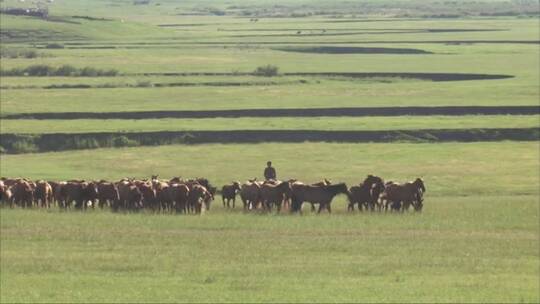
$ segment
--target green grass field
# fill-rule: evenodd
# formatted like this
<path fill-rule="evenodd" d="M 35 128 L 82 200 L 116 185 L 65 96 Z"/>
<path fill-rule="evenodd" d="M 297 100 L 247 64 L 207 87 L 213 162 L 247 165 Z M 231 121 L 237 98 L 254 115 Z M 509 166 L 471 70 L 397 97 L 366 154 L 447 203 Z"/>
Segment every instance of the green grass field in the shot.
<path fill-rule="evenodd" d="M 275 108 L 292 108 L 303 107 L 307 108 L 385 106 L 426 106 L 477 105 L 535 105 L 535 97 L 538 93 L 534 83 L 524 88 L 519 85 L 513 93 L 503 84 L 508 84 L 509 80 L 483 80 L 464 83 L 431 83 L 421 82 L 421 86 L 416 85 L 388 84 L 358 85 L 348 82 L 338 82 L 323 86 L 316 84 L 252 87 L 237 87 L 229 88 L 207 87 L 175 88 L 108 89 L 82 90 L 73 89 L 65 90 L 3 90 L 2 105 L 3 113 L 46 112 L 72 112 L 95 111 L 108 112 L 129 111 L 232 109 Z"/>
<path fill-rule="evenodd" d="M 118 179 L 125 176 L 146 177 L 158 171 L 165 178 L 176 176 L 212 176 L 218 185 L 237 179 L 260 176 L 261 165 L 271 155 L 282 178 L 295 177 L 308 181 L 316 181 L 325 177 L 335 181 L 358 182 L 369 172 L 396 180 L 411 179 L 418 175 L 427 181 L 425 209 L 421 214 L 347 214 L 344 196 L 335 201 L 332 215 L 311 215 L 306 207 L 303 216 L 242 214 L 240 210 L 226 211 L 217 199 L 208 213 L 200 217 L 139 214 L 112 214 L 106 211 L 92 211 L 87 214 L 52 211 L 2 210 L 2 301 L 154 301 L 219 302 L 240 301 L 357 302 L 372 301 L 395 302 L 437 302 L 449 300 L 457 302 L 534 302 L 538 300 L 538 247 L 539 213 L 538 194 L 540 150 L 537 143 L 505 142 L 501 143 L 441 144 L 289 144 L 177 146 L 116 149 L 6 156 L 2 160 L 2 172 L 9 176 L 26 175 L 51 179 L 96 178 Z M 28 283 L 34 286 L 31 293 L 26 292 Z"/>
<path fill-rule="evenodd" d="M 18 210 L 3 210 L 1 214 L 2 226 L 2 302 L 239 302 L 505 302 L 536 302 L 538 298 L 538 197 L 512 195 L 433 198 L 423 214 L 392 215 L 264 216 L 217 210 L 199 217 L 155 216 L 140 214 L 125 215 L 95 212 L 89 214 Z"/>
<path fill-rule="evenodd" d="M 526 142 L 514 141 L 424 143 L 389 142 L 377 143 L 270 142 L 257 144 L 191 144 L 32 153 L 31 147 L 6 150 L 7 142 L 0 143 L 0 158 L 0 176 L 50 180 L 147 178 L 156 173 L 162 177 L 207 177 L 219 189 L 223 184 L 261 176 L 266 160 L 273 160 L 280 178 L 317 182 L 324 178 L 354 186 L 371 173 L 400 183 L 422 176 L 427 189 L 422 213 L 347 213 L 345 195 L 336 197 L 331 214 L 313 215 L 305 205 L 303 215 L 243 213 L 239 199 L 235 210 L 224 209 L 218 196 L 211 209 L 200 216 L 113 213 L 108 210 L 68 211 L 0 207 L 0 303 L 55 302 L 349 302 L 540 303 L 540 140 Z M 534 0 L 433 1 L 320 1 L 287 0 L 177 1 L 56 0 L 48 4 L 49 19 L 0 14 L 1 72 L 38 65 L 118 70 L 116 77 L 57 77 L 1 76 L 0 81 L 0 134 L 28 134 L 113 132 L 119 136 L 127 132 L 220 130 L 334 130 L 347 131 L 467 129 L 540 128 L 540 115 L 428 115 L 424 116 L 207 118 L 199 119 L 150 118 L 136 119 L 5 119 L 6 115 L 28 113 L 178 111 L 361 107 L 538 106 L 540 95 L 539 3 Z M 493 80 L 433 81 L 402 77 L 299 76 L 284 73 L 446 73 L 504 75 L 513 77 Z M 257 67 L 270 64 L 278 67 L 278 76 L 268 77 L 250 75 Z M 0 8 L 35 7 L 32 1 L 3 0 Z M 388 54 L 404 48 L 415 54 Z M 226 73 L 219 75 L 196 75 L 192 73 Z M 316 52 L 293 52 L 299 48 Z M 325 48 L 337 53 L 320 53 Z"/>

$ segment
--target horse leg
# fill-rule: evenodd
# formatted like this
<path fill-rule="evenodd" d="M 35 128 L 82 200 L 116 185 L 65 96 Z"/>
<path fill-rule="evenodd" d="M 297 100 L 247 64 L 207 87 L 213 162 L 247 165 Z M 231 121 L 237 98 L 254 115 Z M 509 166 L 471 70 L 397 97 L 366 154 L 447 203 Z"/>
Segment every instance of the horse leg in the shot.
<path fill-rule="evenodd" d="M 409 211 L 409 206 L 410 208 L 411 202 L 409 201 L 404 201 L 403 204 L 402 209 L 403 207 L 402 212 L 405 211 L 409 212 L 407 211 Z"/>
<path fill-rule="evenodd" d="M 319 203 L 319 207 L 317 213 L 320 214 L 320 211 L 321 213 L 323 207 L 323 203 Z"/>
<path fill-rule="evenodd" d="M 327 209 L 330 214 L 331 212 L 331 204 L 329 203 L 327 203 L 325 204 Z"/>
<path fill-rule="evenodd" d="M 396 211 L 402 211 L 402 202 L 400 201 L 395 201 L 397 202 L 393 202 L 392 209 Z"/>
<path fill-rule="evenodd" d="M 301 211 L 301 204 L 297 199 L 293 198 L 291 200 L 291 205 L 290 212 L 292 213 Z"/>

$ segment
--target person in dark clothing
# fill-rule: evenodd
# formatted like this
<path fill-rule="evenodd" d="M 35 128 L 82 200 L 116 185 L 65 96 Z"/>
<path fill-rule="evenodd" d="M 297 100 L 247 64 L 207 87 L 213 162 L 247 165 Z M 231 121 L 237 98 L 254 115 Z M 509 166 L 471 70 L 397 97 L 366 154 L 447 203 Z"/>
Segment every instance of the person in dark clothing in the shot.
<path fill-rule="evenodd" d="M 264 176 L 266 180 L 276 180 L 276 171 L 272 166 L 272 165 L 271 161 L 268 161 L 267 164 L 267 166 L 264 171 Z"/>

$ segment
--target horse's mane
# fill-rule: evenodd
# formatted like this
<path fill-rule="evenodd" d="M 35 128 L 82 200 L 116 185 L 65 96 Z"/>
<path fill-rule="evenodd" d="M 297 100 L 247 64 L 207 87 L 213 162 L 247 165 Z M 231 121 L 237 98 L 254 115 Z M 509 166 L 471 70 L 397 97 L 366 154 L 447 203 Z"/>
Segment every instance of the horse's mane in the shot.
<path fill-rule="evenodd" d="M 345 191 L 346 192 L 348 191 L 347 187 L 345 183 L 337 183 L 339 184 L 334 184 L 322 186 L 325 189 L 335 194 L 341 191 Z"/>
<path fill-rule="evenodd" d="M 421 178 L 417 178 L 414 182 L 411 183 L 418 189 L 423 189 L 425 192 L 425 186 L 423 180 Z"/>

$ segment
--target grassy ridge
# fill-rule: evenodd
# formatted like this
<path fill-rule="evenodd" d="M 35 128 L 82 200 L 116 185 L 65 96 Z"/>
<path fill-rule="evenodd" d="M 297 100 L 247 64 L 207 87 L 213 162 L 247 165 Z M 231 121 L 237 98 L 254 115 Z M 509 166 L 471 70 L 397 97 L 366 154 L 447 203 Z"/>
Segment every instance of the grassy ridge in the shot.
<path fill-rule="evenodd" d="M 405 130 L 432 129 L 435 124 L 440 129 L 498 128 L 527 128 L 540 126 L 540 115 L 487 115 L 483 116 L 467 115 L 454 117 L 450 116 L 436 116 L 365 117 L 357 118 L 353 117 L 279 118 L 241 118 L 179 119 L 109 120 L 89 119 L 73 120 L 35 120 L 29 119 L 3 120 L 0 129 L 0 133 L 29 133 L 36 134 L 61 133 L 116 132 L 166 131 L 201 130 L 305 130 Z"/>
<path fill-rule="evenodd" d="M 337 107 L 389 106 L 515 105 L 537 105 L 537 86 L 531 83 L 523 86 L 510 80 L 479 81 L 443 83 L 419 82 L 423 85 L 413 85 L 402 83 L 376 83 L 364 85 L 346 81 L 329 81 L 309 84 L 260 87 L 197 87 L 175 88 L 139 88 L 134 95 L 132 89 L 100 89 L 91 91 L 78 89 L 60 90 L 6 90 L 2 92 L 1 107 L 4 114 L 38 112 L 72 112 L 95 111 L 111 112 L 126 111 L 187 110 L 280 108 L 314 108 Z M 509 91 L 507 85 L 516 88 Z"/>

